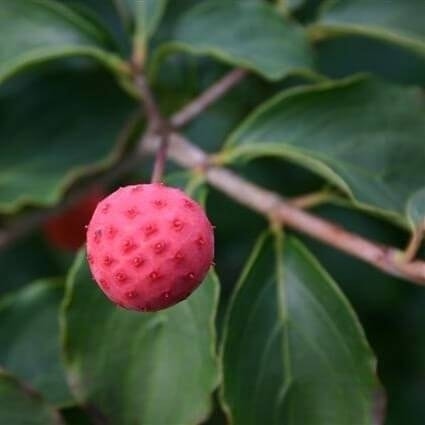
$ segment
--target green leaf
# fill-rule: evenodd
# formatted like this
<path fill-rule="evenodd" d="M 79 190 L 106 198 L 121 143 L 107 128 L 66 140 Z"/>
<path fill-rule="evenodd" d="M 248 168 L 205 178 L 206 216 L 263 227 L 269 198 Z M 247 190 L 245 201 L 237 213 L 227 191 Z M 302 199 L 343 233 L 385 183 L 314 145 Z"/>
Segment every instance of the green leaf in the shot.
<path fill-rule="evenodd" d="M 274 85 L 269 85 L 255 75 L 247 75 L 241 82 L 222 98 L 212 105 L 184 128 L 184 134 L 191 140 L 208 152 L 214 153 L 222 149 L 223 143 L 234 128 L 253 110 L 261 103 L 277 92 Z M 204 87 L 200 86 L 197 93 L 199 93 L 208 88 L 207 80 Z M 210 83 L 219 79 L 221 74 L 209 79 Z M 285 82 L 289 82 L 288 78 Z M 249 96 L 245 95 L 249 92 Z"/>
<path fill-rule="evenodd" d="M 412 229 L 416 229 L 421 227 L 425 230 L 425 188 L 422 188 L 413 194 L 409 199 L 407 203 L 407 209 L 406 213 L 412 228 Z"/>
<path fill-rule="evenodd" d="M 168 0 L 127 0 L 128 3 L 135 21 L 134 36 L 134 40 L 132 56 L 133 63 L 143 67 L 147 54 L 148 43 L 150 39 L 154 34 L 164 14 Z"/>
<path fill-rule="evenodd" d="M 133 103 L 117 87 L 109 76 L 94 70 L 87 70 L 78 72 L 60 69 L 43 75 L 21 84 L 16 84 L 11 88 L 0 93 L 0 140 L 5 141 L 0 144 L 0 211 L 9 213 L 15 211 L 28 204 L 53 205 L 60 199 L 64 192 L 77 178 L 100 170 L 115 162 L 123 147 L 123 140 L 118 143 L 120 134 L 128 116 L 133 111 Z"/>
<path fill-rule="evenodd" d="M 396 44 L 391 44 L 380 39 L 354 34 L 347 35 L 335 38 L 328 38 L 316 44 L 316 65 L 320 73 L 325 75 L 332 79 L 338 79 L 360 73 L 372 73 L 384 79 L 403 84 L 425 86 L 425 56 L 421 56 Z"/>
<path fill-rule="evenodd" d="M 283 0 L 284 3 L 286 1 L 290 10 L 292 10 L 300 7 L 304 4 L 305 0 Z"/>
<path fill-rule="evenodd" d="M 26 287 L 21 291 L 2 300 L 0 306 L 0 364 L 8 370 L 40 392 L 50 403 L 63 406 L 72 403 L 72 398 L 66 383 L 65 374 L 60 358 L 59 327 L 58 317 L 59 307 L 64 292 L 62 282 L 50 280 L 41 280 Z"/>
<path fill-rule="evenodd" d="M 123 0 L 58 0 L 62 3 L 72 8 L 80 15 L 86 16 L 90 19 L 95 21 L 95 25 L 100 21 L 102 26 L 106 28 L 117 45 L 122 57 L 128 57 L 130 53 L 130 39 L 127 30 L 130 23 L 129 11 L 127 10 L 127 6 Z"/>
<path fill-rule="evenodd" d="M 224 157 L 251 157 L 268 155 L 287 158 L 308 168 L 327 179 L 349 195 L 356 206 L 387 216 L 406 226 L 405 209 L 406 201 L 413 192 L 425 185 L 425 176 L 423 169 L 425 154 L 423 143 L 425 136 L 425 103 L 420 90 L 415 88 L 408 89 L 366 78 L 351 78 L 282 92 L 258 108 L 228 139 Z"/>
<path fill-rule="evenodd" d="M 77 14 L 62 4 L 48 0 L 0 0 L 0 83 L 23 68 L 41 62 L 67 56 L 88 56 L 96 59 L 105 65 L 118 72 L 124 72 L 123 61 L 117 56 L 107 51 L 109 42 L 107 34 L 100 28 L 96 26 L 90 21 Z"/>
<path fill-rule="evenodd" d="M 277 8 L 285 13 L 287 13 L 294 10 L 299 8 L 304 4 L 305 0 L 275 0 L 274 4 L 275 3 Z"/>
<path fill-rule="evenodd" d="M 182 51 L 197 55 L 208 55 L 228 64 L 242 67 L 254 71 L 269 80 L 279 80 L 291 73 L 312 74 L 312 53 L 305 34 L 302 29 L 292 22 L 285 20 L 269 5 L 257 2 L 234 2 L 230 3 L 217 0 L 211 0 L 197 5 L 182 16 L 175 30 L 173 40 L 160 49 L 160 56 L 171 51 Z"/>
<path fill-rule="evenodd" d="M 265 236 L 257 244 L 240 280 L 229 309 L 222 351 L 223 370 L 224 374 L 222 397 L 225 409 L 235 425 L 266 424 L 363 425 L 372 425 L 373 394 L 377 384 L 375 376 L 375 362 L 358 320 L 340 290 L 312 256 L 301 244 L 291 238 L 276 241 L 269 235 Z"/>
<path fill-rule="evenodd" d="M 50 406 L 36 393 L 31 389 L 25 386 L 16 379 L 0 369 L 0 423 L 6 425 L 60 425 L 63 423 L 59 413 Z"/>
<path fill-rule="evenodd" d="M 220 149 L 229 132 L 251 111 L 260 103 L 276 92 L 276 88 L 254 75 L 248 75 L 240 83 L 191 122 L 182 130 L 189 139 L 194 141 L 205 150 L 213 153 Z M 169 55 L 162 64 L 158 74 L 156 74 L 153 89 L 160 101 L 161 109 L 165 115 L 170 115 L 184 106 L 222 77 L 225 72 L 223 65 L 208 59 L 185 55 Z M 249 91 L 250 96 L 246 96 Z M 289 79 L 284 82 L 288 83 Z"/>
<path fill-rule="evenodd" d="M 326 3 L 322 10 L 320 21 L 317 25 L 313 26 L 313 30 L 321 37 L 337 36 L 349 34 L 357 34 L 377 38 L 406 47 L 420 54 L 425 56 L 425 27 L 424 23 L 425 9 L 425 2 L 421 0 L 394 0 L 390 1 L 374 0 L 331 0 Z"/>
<path fill-rule="evenodd" d="M 135 22 L 135 33 L 134 37 L 145 44 L 154 33 L 159 24 L 164 13 L 167 4 L 167 0 L 126 0 L 134 16 Z"/>
<path fill-rule="evenodd" d="M 218 375 L 215 348 L 215 334 L 214 321 L 218 298 L 218 280 L 212 272 L 190 298 L 172 308 L 152 314 L 146 314 L 122 310 L 112 304 L 92 281 L 83 251 L 81 252 L 69 276 L 66 297 L 62 314 L 63 342 L 69 380 L 76 398 L 80 401 L 93 403 L 115 424 L 199 424 L 209 412 L 211 394 L 218 384 Z"/>
<path fill-rule="evenodd" d="M 17 240 L 0 251 L 0 269 L 2 273 L 2 277 L 0 283 L 0 301 L 4 294 L 17 289 L 37 279 L 47 276 L 57 276 L 61 274 L 62 270 L 49 248 L 39 234 L 32 234 Z"/>

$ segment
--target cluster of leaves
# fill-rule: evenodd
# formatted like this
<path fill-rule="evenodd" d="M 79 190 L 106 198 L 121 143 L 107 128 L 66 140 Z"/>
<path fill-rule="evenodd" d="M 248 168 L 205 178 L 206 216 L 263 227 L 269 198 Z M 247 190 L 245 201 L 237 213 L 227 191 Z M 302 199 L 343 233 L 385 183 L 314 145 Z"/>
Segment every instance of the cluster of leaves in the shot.
<path fill-rule="evenodd" d="M 329 186 L 336 194 L 331 204 L 318 209 L 316 213 L 335 219 L 366 235 L 395 245 L 405 240 L 404 228 L 413 232 L 424 227 L 425 100 L 422 86 L 425 82 L 425 3 L 421 0 L 335 0 L 331 1 L 295 0 L 265 1 L 259 0 L 0 0 L 0 211 L 4 224 L 19 214 L 59 203 L 69 188 L 116 164 L 132 147 L 143 124 L 143 117 L 134 126 L 134 113 L 139 108 L 128 60 L 142 61 L 164 113 L 173 112 L 233 66 L 251 71 L 242 84 L 183 130 L 189 138 L 244 175 L 286 196 L 297 195 Z M 361 315 L 382 366 L 380 372 L 389 393 L 389 423 L 417 423 L 424 392 L 419 390 L 425 369 L 425 341 L 420 330 L 424 295 L 308 240 L 301 241 L 279 230 L 267 231 L 255 242 L 266 222 L 211 191 L 207 210 L 217 228 L 217 267 L 190 299 L 168 310 L 153 314 L 138 314 L 117 309 L 108 302 L 92 282 L 82 251 L 74 258 L 61 257 L 36 233 L 0 253 L 3 278 L 0 291 L 0 423 L 8 425 L 74 423 L 95 420 L 115 424 L 196 424 L 206 420 L 221 424 L 220 408 L 233 424 L 371 424 L 381 418 L 375 361 L 361 327 L 345 296 L 304 245 L 308 244 L 345 289 Z M 125 181 L 145 178 L 143 170 L 128 176 Z M 414 353 L 403 342 L 416 342 Z M 177 182 L 185 184 L 191 173 Z"/>

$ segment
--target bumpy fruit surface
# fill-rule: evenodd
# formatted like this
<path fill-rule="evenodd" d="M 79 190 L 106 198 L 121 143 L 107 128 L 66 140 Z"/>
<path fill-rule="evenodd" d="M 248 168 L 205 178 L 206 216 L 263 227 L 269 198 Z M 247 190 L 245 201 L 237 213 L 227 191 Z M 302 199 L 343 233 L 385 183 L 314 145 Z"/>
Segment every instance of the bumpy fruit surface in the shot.
<path fill-rule="evenodd" d="M 159 184 L 143 184 L 120 188 L 99 203 L 88 226 L 87 235 L 87 257 L 94 279 L 110 300 L 124 308 L 142 311 L 156 311 L 173 305 L 189 296 L 198 286 L 207 274 L 214 256 L 214 240 L 212 227 L 202 208 L 179 189 L 169 187 Z"/>
<path fill-rule="evenodd" d="M 50 218 L 43 226 L 43 231 L 46 238 L 51 244 L 57 248 L 72 251 L 78 250 L 84 243 L 86 239 L 86 227 L 97 205 L 105 197 L 105 191 L 99 187 L 90 192 L 85 196 L 65 211 Z"/>

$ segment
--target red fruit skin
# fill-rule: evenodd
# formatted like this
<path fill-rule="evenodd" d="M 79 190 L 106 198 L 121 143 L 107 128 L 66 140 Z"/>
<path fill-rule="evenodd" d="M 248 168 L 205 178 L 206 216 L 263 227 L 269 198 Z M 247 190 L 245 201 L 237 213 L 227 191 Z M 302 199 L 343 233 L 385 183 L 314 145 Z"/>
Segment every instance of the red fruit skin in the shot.
<path fill-rule="evenodd" d="M 202 207 L 180 190 L 155 183 L 130 186 L 120 188 L 99 203 L 88 226 L 87 235 L 87 257 L 92 274 L 101 289 L 111 301 L 126 309 L 142 311 L 157 311 L 171 306 L 188 297 L 204 279 L 212 263 L 214 255 L 214 240 L 213 229 Z"/>
<path fill-rule="evenodd" d="M 52 216 L 47 222 L 43 224 L 43 232 L 46 238 L 51 244 L 57 248 L 70 251 L 76 251 L 85 243 L 86 237 L 86 227 L 97 205 L 105 197 L 105 191 L 100 188 L 96 188 L 65 211 L 59 214 Z"/>

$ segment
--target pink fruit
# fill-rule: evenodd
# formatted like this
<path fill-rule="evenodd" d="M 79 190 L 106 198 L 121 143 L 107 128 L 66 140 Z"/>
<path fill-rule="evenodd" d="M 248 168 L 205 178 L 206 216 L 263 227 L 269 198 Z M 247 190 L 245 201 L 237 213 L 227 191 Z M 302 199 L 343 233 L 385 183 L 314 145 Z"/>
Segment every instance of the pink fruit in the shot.
<path fill-rule="evenodd" d="M 124 308 L 143 311 L 155 311 L 171 306 L 188 297 L 198 286 L 207 274 L 214 256 L 214 237 L 212 227 L 202 208 L 179 189 L 169 187 L 159 184 L 144 184 L 120 188 L 99 203 L 88 226 L 87 237 L 87 256 L 90 268 L 95 280 L 110 300 Z"/>

